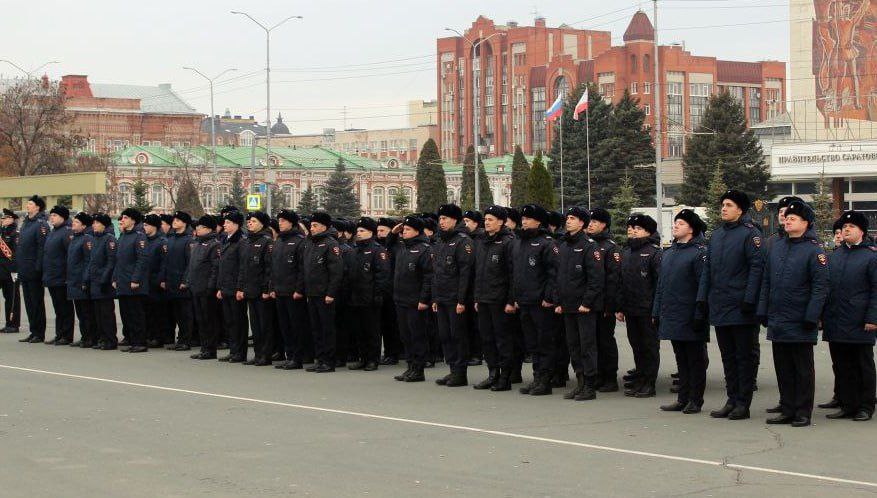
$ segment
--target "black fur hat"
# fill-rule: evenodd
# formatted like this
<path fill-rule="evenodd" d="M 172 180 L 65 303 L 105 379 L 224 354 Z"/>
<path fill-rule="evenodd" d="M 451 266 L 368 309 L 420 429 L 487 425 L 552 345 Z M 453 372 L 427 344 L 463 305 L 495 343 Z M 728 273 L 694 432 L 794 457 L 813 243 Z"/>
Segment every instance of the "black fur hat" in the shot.
<path fill-rule="evenodd" d="M 408 215 L 410 216 L 405 217 L 403 221 L 403 225 L 408 226 L 418 231 L 422 231 L 424 228 L 424 222 L 422 218 L 412 215 Z"/>
<path fill-rule="evenodd" d="M 377 231 L 378 223 L 373 219 L 369 217 L 361 217 L 356 224 L 356 228 L 363 228 L 370 231 L 374 233 Z"/>
<path fill-rule="evenodd" d="M 161 218 L 158 214 L 147 214 L 143 219 L 143 223 L 146 225 L 150 225 L 160 229 L 162 221 Z"/>
<path fill-rule="evenodd" d="M 73 217 L 81 223 L 86 226 L 90 226 L 94 220 L 92 216 L 85 212 L 79 212 Z"/>
<path fill-rule="evenodd" d="M 177 211 L 173 214 L 172 219 L 177 219 L 184 223 L 184 224 L 188 226 L 192 224 L 192 216 L 188 213 L 184 211 Z"/>
<path fill-rule="evenodd" d="M 786 209 L 785 216 L 796 215 L 807 221 L 809 226 L 812 226 L 815 221 L 815 214 L 813 210 L 809 205 L 802 201 L 792 201 Z"/>
<path fill-rule="evenodd" d="M 247 213 L 247 220 L 253 218 L 257 219 L 266 229 L 269 226 L 270 218 L 266 212 L 262 211 L 255 211 Z"/>
<path fill-rule="evenodd" d="M 854 210 L 850 210 L 842 214 L 838 221 L 840 224 L 840 229 L 845 224 L 849 223 L 858 226 L 867 236 L 869 224 L 867 217 L 862 213 Z"/>
<path fill-rule="evenodd" d="M 492 205 L 485 209 L 484 215 L 490 215 L 495 217 L 503 221 L 507 219 L 509 215 L 507 209 L 502 206 L 496 205 Z"/>
<path fill-rule="evenodd" d="M 97 222 L 101 224 L 106 228 L 110 228 L 113 226 L 112 221 L 109 215 L 105 213 L 97 213 L 92 216 L 92 222 Z"/>
<path fill-rule="evenodd" d="M 586 226 L 590 221 L 591 218 L 590 213 L 586 208 L 578 206 L 571 206 L 567 211 L 567 216 L 573 216 L 584 222 Z"/>
<path fill-rule="evenodd" d="M 605 223 L 607 228 L 611 228 L 611 214 L 606 210 L 602 208 L 598 207 L 592 209 L 590 213 L 591 219 L 604 223 Z"/>
<path fill-rule="evenodd" d="M 311 219 L 311 223 L 319 223 L 323 225 L 328 228 L 333 226 L 332 223 L 332 218 L 330 214 L 324 211 L 317 211 L 312 214 Z"/>
<path fill-rule="evenodd" d="M 544 208 L 538 205 L 534 204 L 529 204 L 521 207 L 520 214 L 521 218 L 525 217 L 537 220 L 542 224 L 548 223 L 549 214 Z"/>
<path fill-rule="evenodd" d="M 44 211 L 46 207 L 46 202 L 44 198 L 40 197 L 37 195 L 33 195 L 32 197 L 27 200 L 34 202 L 35 205 L 37 205 L 40 211 Z"/>
<path fill-rule="evenodd" d="M 691 209 L 683 209 L 674 217 L 674 221 L 680 219 L 686 222 L 692 229 L 695 235 L 703 234 L 707 227 L 705 222 Z"/>
<path fill-rule="evenodd" d="M 298 214 L 294 211 L 290 209 L 282 209 L 277 215 L 277 219 L 283 219 L 289 222 L 295 226 L 297 226 L 300 220 Z"/>
<path fill-rule="evenodd" d="M 726 199 L 730 200 L 740 208 L 743 213 L 745 213 L 749 210 L 751 203 L 748 195 L 744 192 L 737 190 L 732 189 L 727 191 L 720 197 L 720 203 Z"/>
<path fill-rule="evenodd" d="M 120 219 L 122 216 L 126 216 L 132 219 L 136 223 L 140 223 L 143 219 L 143 214 L 138 210 L 134 208 L 130 207 L 122 211 L 120 215 Z"/>
<path fill-rule="evenodd" d="M 651 234 L 654 234 L 657 230 L 657 224 L 655 220 L 651 217 L 647 215 L 640 213 L 634 213 L 628 218 L 627 222 L 627 226 L 631 226 L 635 227 L 638 226 L 644 229 Z"/>
<path fill-rule="evenodd" d="M 195 226 L 202 226 L 212 231 L 216 229 L 216 222 L 215 218 L 211 215 L 205 214 L 198 219 Z"/>
<path fill-rule="evenodd" d="M 50 210 L 50 214 L 57 214 L 65 220 L 69 219 L 70 213 L 69 209 L 66 206 L 57 205 Z"/>
<path fill-rule="evenodd" d="M 454 204 L 443 204 L 438 208 L 437 212 L 438 216 L 444 216 L 452 218 L 458 221 L 462 221 L 463 217 L 462 211 L 460 207 Z"/>
<path fill-rule="evenodd" d="M 230 221 L 235 224 L 239 226 L 243 225 L 244 221 L 244 215 L 240 211 L 236 210 L 226 211 L 223 217 L 225 221 L 226 220 Z"/>

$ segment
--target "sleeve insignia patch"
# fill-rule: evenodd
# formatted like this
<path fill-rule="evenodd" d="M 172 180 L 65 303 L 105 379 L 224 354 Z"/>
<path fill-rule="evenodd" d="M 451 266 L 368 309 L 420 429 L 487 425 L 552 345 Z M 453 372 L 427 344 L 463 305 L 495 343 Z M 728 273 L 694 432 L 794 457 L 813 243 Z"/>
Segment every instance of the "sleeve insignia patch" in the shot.
<path fill-rule="evenodd" d="M 594 260 L 597 261 L 601 261 L 601 255 L 599 250 L 595 250 L 593 253 Z"/>
<path fill-rule="evenodd" d="M 332 248 L 333 253 L 337 256 L 340 255 L 340 251 L 339 247 L 336 246 Z"/>
<path fill-rule="evenodd" d="M 753 237 L 753 242 L 757 249 L 761 247 L 761 237 L 755 236 L 757 237 Z"/>
<path fill-rule="evenodd" d="M 622 262 L 621 261 L 621 254 L 617 252 L 616 251 L 613 255 L 614 260 L 618 263 Z"/>
<path fill-rule="evenodd" d="M 821 253 L 817 255 L 817 258 L 820 264 L 824 266 L 827 264 L 827 259 L 825 254 Z"/>
<path fill-rule="evenodd" d="M 471 254 L 472 252 L 472 247 L 470 244 L 466 244 L 465 246 L 464 244 L 464 248 L 467 254 Z"/>

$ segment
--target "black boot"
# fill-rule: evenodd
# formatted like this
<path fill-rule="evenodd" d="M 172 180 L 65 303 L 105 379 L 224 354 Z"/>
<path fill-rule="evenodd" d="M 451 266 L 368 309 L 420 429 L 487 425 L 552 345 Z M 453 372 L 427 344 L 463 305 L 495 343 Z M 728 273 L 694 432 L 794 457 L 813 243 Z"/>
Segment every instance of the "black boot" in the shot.
<path fill-rule="evenodd" d="M 448 381 L 452 378 L 452 373 L 450 373 L 446 375 L 445 376 L 435 380 L 436 385 L 443 385 L 441 386 L 447 385 Z"/>
<path fill-rule="evenodd" d="M 563 398 L 569 400 L 573 399 L 584 389 L 585 385 L 585 378 L 583 373 L 576 373 L 576 377 L 577 383 L 574 388 L 563 395 Z"/>
<path fill-rule="evenodd" d="M 552 390 L 551 375 L 540 375 L 537 382 L 535 384 L 530 390 L 529 394 L 532 396 L 537 396 L 552 395 Z"/>
<path fill-rule="evenodd" d="M 499 369 L 493 368 L 489 370 L 489 376 L 484 380 L 474 385 L 473 388 L 477 390 L 483 390 L 490 389 L 497 381 L 499 373 Z"/>
<path fill-rule="evenodd" d="M 408 375 L 404 380 L 404 382 L 421 382 L 425 381 L 424 371 L 423 367 L 413 367 Z"/>
<path fill-rule="evenodd" d="M 604 378 L 603 383 L 599 388 L 598 391 L 602 393 L 617 392 L 619 391 L 619 386 L 616 378 Z"/>
<path fill-rule="evenodd" d="M 594 387 L 595 381 L 594 377 L 585 377 L 584 382 L 584 386 L 580 392 L 573 398 L 577 401 L 585 401 L 592 400 L 596 399 L 596 391 Z"/>
<path fill-rule="evenodd" d="M 459 387 L 468 385 L 468 380 L 466 371 L 458 371 L 452 373 L 445 385 L 448 387 Z"/>
<path fill-rule="evenodd" d="M 647 379 L 649 380 L 645 380 L 639 390 L 633 395 L 637 398 L 647 398 L 656 396 L 655 380 Z"/>
<path fill-rule="evenodd" d="M 499 375 L 496 381 L 490 388 L 490 390 L 496 392 L 503 391 L 507 391 L 511 390 L 511 386 L 510 377 L 511 372 L 506 369 L 500 369 Z"/>
<path fill-rule="evenodd" d="M 511 374 L 509 380 L 511 384 L 516 384 L 523 383 L 522 375 L 521 370 L 522 372 L 522 365 L 518 364 L 512 369 Z"/>
<path fill-rule="evenodd" d="M 412 370 L 412 362 L 407 362 L 407 366 L 408 368 L 401 374 L 394 376 L 395 381 L 405 381 L 407 377 L 411 374 Z"/>

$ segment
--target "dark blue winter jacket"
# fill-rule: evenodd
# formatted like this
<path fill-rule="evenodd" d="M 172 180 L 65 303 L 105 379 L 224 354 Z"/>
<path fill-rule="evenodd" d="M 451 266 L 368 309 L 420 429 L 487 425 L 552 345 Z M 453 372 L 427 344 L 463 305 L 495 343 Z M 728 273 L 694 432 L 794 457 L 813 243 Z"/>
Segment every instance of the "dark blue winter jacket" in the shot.
<path fill-rule="evenodd" d="M 88 282 L 88 265 L 90 257 L 90 248 L 93 247 L 93 237 L 84 231 L 77 233 L 71 231 L 71 238 L 70 243 L 67 249 L 66 261 L 67 289 L 67 298 L 70 300 L 80 300 L 89 299 Z"/>
<path fill-rule="evenodd" d="M 162 299 L 166 297 L 167 293 L 161 288 L 160 283 L 165 280 L 165 268 L 167 252 L 167 240 L 164 234 L 157 232 L 153 237 L 146 236 L 146 246 L 145 250 L 147 263 L 148 285 L 148 294 L 151 299 Z"/>
<path fill-rule="evenodd" d="M 768 340 L 778 342 L 801 343 L 817 343 L 817 328 L 829 291 L 829 275 L 828 258 L 812 228 L 801 237 L 785 237 L 772 245 L 765 268 L 758 311 L 758 316 L 767 318 Z"/>
<path fill-rule="evenodd" d="M 94 299 L 112 299 L 115 295 L 112 285 L 112 280 L 115 264 L 117 243 L 114 235 L 106 231 L 92 234 L 93 241 L 86 241 L 86 248 L 91 243 L 88 267 L 88 282 L 90 297 Z"/>
<path fill-rule="evenodd" d="M 133 230 L 121 232 L 118 244 L 113 280 L 116 285 L 116 296 L 122 296 L 147 295 L 149 291 L 148 266 L 146 251 L 146 234 Z M 131 283 L 139 284 L 138 289 L 132 289 Z"/>
<path fill-rule="evenodd" d="M 865 323 L 877 324 L 877 247 L 867 238 L 863 243 L 850 247 L 843 243 L 829 256 L 830 278 L 830 290 L 824 313 L 824 323 L 823 340 L 831 342 L 875 345 L 875 332 L 865 332 Z"/>
<path fill-rule="evenodd" d="M 43 258 L 45 241 L 49 233 L 49 227 L 46 212 L 40 212 L 32 218 L 25 216 L 21 227 L 18 242 L 18 247 L 15 255 L 18 274 L 21 280 L 42 282 Z"/>
<path fill-rule="evenodd" d="M 59 227 L 52 229 L 46 238 L 44 246 L 42 277 L 43 285 L 47 287 L 57 287 L 66 285 L 66 272 L 67 252 L 70 241 L 72 237 L 72 229 L 66 224 Z"/>
<path fill-rule="evenodd" d="M 707 249 L 707 256 L 700 282 L 697 301 L 708 303 L 711 324 L 716 326 L 753 325 L 758 323 L 755 312 L 758 303 L 762 276 L 764 269 L 764 257 L 761 247 L 762 243 L 761 234 L 747 215 L 736 222 L 723 224 L 712 233 Z"/>
<path fill-rule="evenodd" d="M 187 228 L 183 233 L 177 233 L 173 231 L 167 234 L 167 253 L 165 267 L 165 280 L 167 295 L 169 299 L 184 299 L 192 297 L 189 290 L 181 290 L 180 286 L 183 282 L 188 266 L 192 246 L 194 241 L 191 229 Z"/>
<path fill-rule="evenodd" d="M 660 339 L 682 341 L 709 341 L 709 327 L 705 317 L 697 316 L 696 299 L 706 257 L 706 248 L 703 236 L 698 236 L 685 243 L 674 242 L 670 247 L 663 251 L 660 275 L 653 308 L 652 316 L 658 319 L 659 325 L 658 330 Z M 696 324 L 696 318 L 701 319 Z"/>

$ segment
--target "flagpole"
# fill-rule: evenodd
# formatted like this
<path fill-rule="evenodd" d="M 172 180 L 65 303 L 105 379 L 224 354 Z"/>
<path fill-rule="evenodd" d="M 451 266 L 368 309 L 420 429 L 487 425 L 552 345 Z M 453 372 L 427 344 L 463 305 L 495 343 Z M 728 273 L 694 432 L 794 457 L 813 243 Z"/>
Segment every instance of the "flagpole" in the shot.
<path fill-rule="evenodd" d="M 560 195 L 561 213 L 565 213 L 564 196 L 564 186 L 563 163 L 563 113 L 561 113 L 560 120 Z"/>
<path fill-rule="evenodd" d="M 587 169 L 587 178 L 588 200 L 588 209 L 591 210 L 591 180 L 590 157 L 589 134 L 589 105 L 586 109 L 586 147 Z"/>

